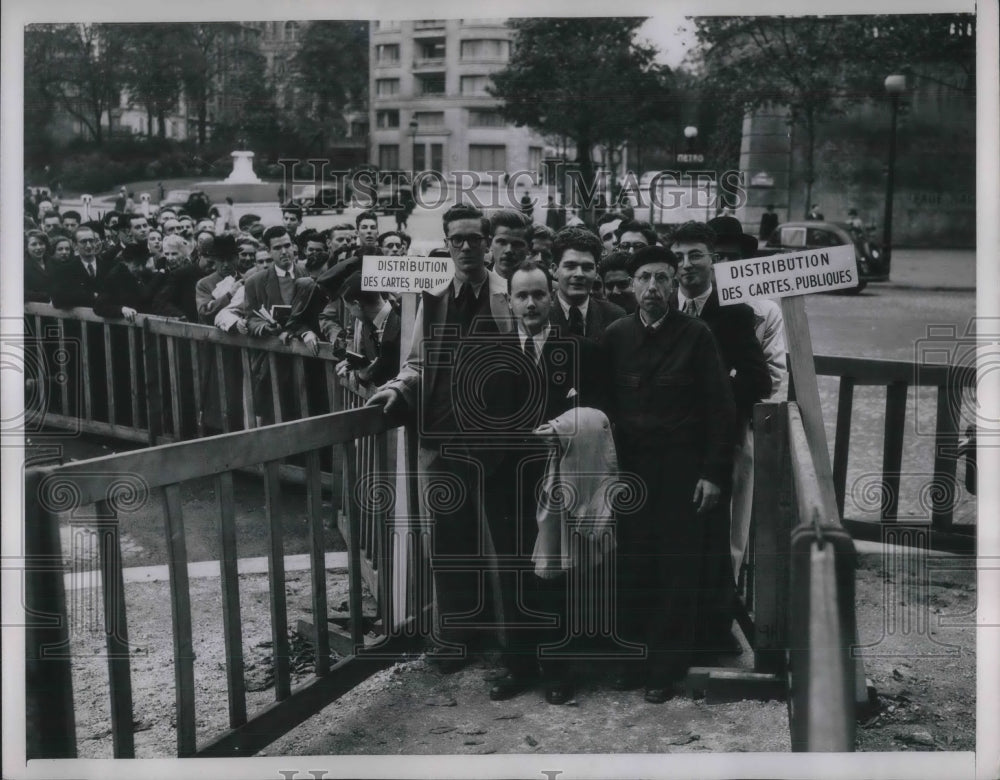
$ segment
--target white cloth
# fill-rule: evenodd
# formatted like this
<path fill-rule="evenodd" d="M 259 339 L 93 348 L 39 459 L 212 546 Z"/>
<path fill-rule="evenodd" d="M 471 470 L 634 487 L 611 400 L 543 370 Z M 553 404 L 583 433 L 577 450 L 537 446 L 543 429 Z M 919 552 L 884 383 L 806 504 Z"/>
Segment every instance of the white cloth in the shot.
<path fill-rule="evenodd" d="M 705 304 L 713 291 L 713 285 L 710 283 L 705 291 L 699 295 L 689 299 L 684 293 L 682 288 L 678 287 L 677 293 L 678 301 L 678 310 L 684 312 L 688 301 L 693 301 L 696 308 L 696 316 L 700 316 Z"/>
<path fill-rule="evenodd" d="M 541 497 L 537 511 L 538 534 L 532 556 L 536 575 L 543 578 L 554 578 L 562 570 L 606 563 L 614 548 L 614 520 L 612 503 L 618 481 L 618 462 L 610 424 L 603 412 L 591 407 L 573 408 L 549 422 L 557 434 L 559 445 L 549 457 Z"/>

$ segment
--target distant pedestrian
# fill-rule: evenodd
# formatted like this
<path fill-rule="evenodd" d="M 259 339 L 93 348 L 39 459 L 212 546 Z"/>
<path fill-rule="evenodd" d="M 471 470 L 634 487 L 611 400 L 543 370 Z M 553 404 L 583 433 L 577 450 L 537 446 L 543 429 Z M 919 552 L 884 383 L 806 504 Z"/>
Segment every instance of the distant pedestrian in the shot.
<path fill-rule="evenodd" d="M 777 227 L 779 220 L 778 216 L 774 211 L 774 204 L 767 204 L 765 213 L 761 217 L 759 231 L 759 237 L 761 241 L 766 241 Z"/>
<path fill-rule="evenodd" d="M 808 220 L 817 221 L 822 221 L 826 219 L 823 214 L 819 209 L 818 204 L 812 204 L 812 205 L 807 217 Z"/>

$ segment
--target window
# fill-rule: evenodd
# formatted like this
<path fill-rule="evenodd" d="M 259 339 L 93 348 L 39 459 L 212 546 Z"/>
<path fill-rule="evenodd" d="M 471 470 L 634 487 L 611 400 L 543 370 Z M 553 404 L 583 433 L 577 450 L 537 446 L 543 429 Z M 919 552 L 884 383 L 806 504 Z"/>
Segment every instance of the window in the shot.
<path fill-rule="evenodd" d="M 399 169 L 399 144 L 380 144 L 378 148 L 378 164 L 380 169 L 385 170 L 395 170 Z"/>
<path fill-rule="evenodd" d="M 293 42 L 298 40 L 299 30 L 299 23 L 292 21 L 285 22 L 284 31 L 284 41 Z"/>
<path fill-rule="evenodd" d="M 418 95 L 443 95 L 445 92 L 445 76 L 441 74 L 420 76 L 416 79 Z"/>
<path fill-rule="evenodd" d="M 379 128 L 398 128 L 400 125 L 400 116 L 398 108 L 391 110 L 380 110 L 376 112 L 376 126 Z"/>
<path fill-rule="evenodd" d="M 349 137 L 356 138 L 361 138 L 368 134 L 368 123 L 363 120 L 357 120 L 350 123 L 349 133 Z"/>
<path fill-rule="evenodd" d="M 400 81 L 397 77 L 392 79 L 377 79 L 375 83 L 377 97 L 385 97 L 399 94 L 400 85 Z"/>
<path fill-rule="evenodd" d="M 483 75 L 481 76 L 462 76 L 460 83 L 460 91 L 462 95 L 475 96 L 488 96 L 486 90 L 489 80 L 488 76 Z"/>
<path fill-rule="evenodd" d="M 510 50 L 510 41 L 503 39 L 473 39 L 462 41 L 460 51 L 462 60 L 478 59 L 497 60 L 505 61 L 509 58 Z"/>
<path fill-rule="evenodd" d="M 469 127 L 504 127 L 505 123 L 498 110 L 485 110 L 473 109 L 469 111 Z"/>
<path fill-rule="evenodd" d="M 445 38 L 431 38 L 424 40 L 418 41 L 417 54 L 417 58 L 421 60 L 444 60 L 446 53 Z"/>
<path fill-rule="evenodd" d="M 416 112 L 413 117 L 417 122 L 420 129 L 440 127 L 444 126 L 444 111 L 437 111 L 435 112 Z"/>
<path fill-rule="evenodd" d="M 506 170 L 506 147 L 502 145 L 469 145 L 469 168 L 473 171 L 498 171 Z"/>
<path fill-rule="evenodd" d="M 434 19 L 430 20 L 418 20 L 414 22 L 414 29 L 417 30 L 432 29 L 443 28 L 445 25 L 445 20 L 441 19 Z"/>
<path fill-rule="evenodd" d="M 376 20 L 374 23 L 374 29 L 378 31 L 397 31 L 401 29 L 401 22 L 398 20 L 384 20 L 380 21 Z"/>
<path fill-rule="evenodd" d="M 840 245 L 842 242 L 835 234 L 829 231 L 820 229 L 810 228 L 807 232 L 807 237 L 806 242 L 808 247 L 827 247 Z"/>
<path fill-rule="evenodd" d="M 540 176 L 542 173 L 542 157 L 543 151 L 542 147 L 529 147 L 529 163 L 528 167 L 529 171 L 536 173 Z"/>
<path fill-rule="evenodd" d="M 381 44 L 376 46 L 376 60 L 379 65 L 394 65 L 399 63 L 400 59 L 400 48 L 399 44 Z"/>

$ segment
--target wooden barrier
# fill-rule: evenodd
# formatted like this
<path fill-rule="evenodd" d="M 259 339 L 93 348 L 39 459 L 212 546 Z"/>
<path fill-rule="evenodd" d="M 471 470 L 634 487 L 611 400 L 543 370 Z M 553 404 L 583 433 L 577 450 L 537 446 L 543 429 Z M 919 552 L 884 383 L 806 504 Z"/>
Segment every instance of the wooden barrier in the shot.
<path fill-rule="evenodd" d="M 361 496 L 351 490 L 347 502 L 349 555 L 350 613 L 354 653 L 331 667 L 326 659 L 330 645 L 328 624 L 320 619 L 315 626 L 317 655 L 314 680 L 291 689 L 278 460 L 295 456 L 306 458 L 313 615 L 327 615 L 319 467 L 319 454 L 332 447 L 348 449 L 347 471 L 354 484 L 371 477 L 371 466 L 384 469 L 387 428 L 381 409 L 353 410 L 62 465 L 29 470 L 26 479 L 26 517 L 32 560 L 61 562 L 58 516 L 95 504 L 103 537 L 100 561 L 109 670 L 113 744 L 115 758 L 134 758 L 131 675 L 117 511 L 123 491 L 136 487 L 161 494 L 164 510 L 172 623 L 178 756 L 246 756 L 254 753 L 377 670 L 396 660 L 403 645 L 392 636 L 379 643 L 378 653 L 366 657 L 361 630 Z M 218 494 L 218 534 L 222 552 L 221 577 L 230 730 L 201 745 L 197 744 L 191 609 L 181 487 L 187 481 L 214 475 Z M 247 715 L 232 496 L 232 473 L 237 470 L 262 464 L 265 472 L 272 656 L 275 673 L 275 703 L 251 719 Z M 58 617 L 53 625 L 28 630 L 28 757 L 57 757 L 75 755 L 72 689 L 66 632 L 68 620 L 60 566 L 34 567 L 27 580 L 26 606 L 38 614 Z M 358 468 L 350 452 L 363 437 L 377 441 L 375 460 Z M 383 583 L 390 575 L 386 559 L 380 557 L 378 571 Z M 385 508 L 379 506 L 374 528 L 386 526 Z M 43 677 L 32 673 L 36 666 L 45 668 Z M 63 650 L 53 658 L 53 647 Z"/>

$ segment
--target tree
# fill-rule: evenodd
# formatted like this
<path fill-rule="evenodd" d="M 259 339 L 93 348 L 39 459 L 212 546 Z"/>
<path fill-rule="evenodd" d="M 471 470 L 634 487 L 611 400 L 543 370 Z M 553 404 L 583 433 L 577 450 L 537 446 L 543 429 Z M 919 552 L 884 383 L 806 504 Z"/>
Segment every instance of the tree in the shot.
<path fill-rule="evenodd" d="M 507 23 L 515 32 L 510 61 L 504 69 L 494 74 L 487 92 L 502 101 L 501 114 L 517 126 L 528 126 L 544 135 L 567 136 L 575 146 L 582 180 L 588 187 L 594 181 L 593 149 L 596 144 L 614 150 L 637 135 L 643 125 L 661 120 L 669 97 L 669 70 L 655 62 L 656 48 L 636 42 L 635 33 L 645 20 L 638 18 L 602 18 L 518 19 Z"/>
<path fill-rule="evenodd" d="M 101 121 L 107 112 L 109 132 L 112 123 L 111 109 L 117 104 L 124 77 L 123 57 L 124 43 L 117 26 L 89 24 L 29 25 L 25 37 L 25 70 L 26 94 L 38 95 L 64 110 L 83 124 L 99 146 L 105 140 Z"/>
<path fill-rule="evenodd" d="M 326 137 L 343 138 L 347 134 L 343 114 L 350 108 L 367 106 L 368 90 L 368 23 L 359 21 L 312 21 L 302 35 L 300 47 L 292 58 L 290 84 L 294 93 L 294 103 L 300 132 L 307 137 L 318 138 L 320 151 L 324 150 Z"/>
<path fill-rule="evenodd" d="M 181 79 L 185 93 L 194 106 L 197 124 L 197 139 L 199 146 L 205 146 L 208 135 L 208 104 L 219 90 L 220 82 L 230 64 L 224 54 L 237 46 L 241 30 L 239 23 L 227 22 L 183 24 L 185 34 L 181 52 Z"/>
<path fill-rule="evenodd" d="M 722 105 L 727 105 L 733 119 L 770 104 L 788 106 L 792 124 L 803 131 L 806 187 L 805 210 L 810 207 L 815 173 L 816 133 L 823 120 L 854 103 L 883 95 L 882 79 L 895 70 L 931 78 L 944 64 L 953 63 L 969 77 L 948 85 L 967 90 L 975 68 L 974 36 L 964 34 L 971 15 L 914 15 L 910 16 L 794 17 L 707 17 L 694 19 L 699 42 L 704 89 Z"/>
<path fill-rule="evenodd" d="M 186 41 L 186 24 L 152 23 L 120 25 L 125 50 L 123 83 L 128 89 L 130 98 L 147 109 L 147 134 L 152 137 L 154 116 L 157 124 L 157 134 L 160 139 L 166 138 L 166 118 L 169 113 L 176 110 L 180 96 L 184 45 Z"/>

